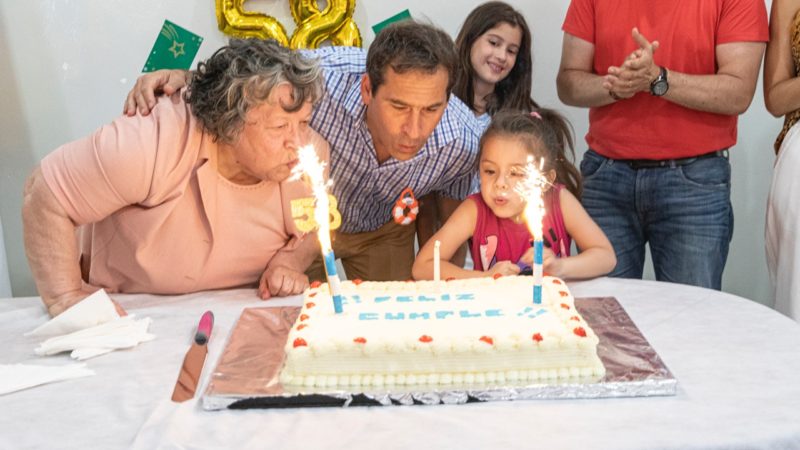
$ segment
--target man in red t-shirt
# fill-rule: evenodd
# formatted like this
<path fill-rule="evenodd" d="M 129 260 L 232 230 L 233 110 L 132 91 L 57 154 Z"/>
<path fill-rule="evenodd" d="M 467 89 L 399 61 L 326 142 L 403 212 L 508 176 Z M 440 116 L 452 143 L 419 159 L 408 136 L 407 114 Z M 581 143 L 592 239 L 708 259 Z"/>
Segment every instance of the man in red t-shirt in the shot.
<path fill-rule="evenodd" d="M 657 279 L 719 289 L 733 227 L 733 215 L 730 200 L 730 168 L 726 150 L 735 144 L 737 116 L 747 109 L 753 96 L 768 33 L 767 13 L 763 0 L 701 0 L 681 3 L 640 0 L 572 0 L 563 26 L 564 36 L 561 65 L 557 81 L 559 97 L 566 105 L 589 107 L 589 131 L 585 138 L 589 146 L 580 167 L 584 178 L 583 206 L 603 229 L 615 248 L 618 264 L 611 276 L 641 278 L 646 245 L 649 241 Z"/>

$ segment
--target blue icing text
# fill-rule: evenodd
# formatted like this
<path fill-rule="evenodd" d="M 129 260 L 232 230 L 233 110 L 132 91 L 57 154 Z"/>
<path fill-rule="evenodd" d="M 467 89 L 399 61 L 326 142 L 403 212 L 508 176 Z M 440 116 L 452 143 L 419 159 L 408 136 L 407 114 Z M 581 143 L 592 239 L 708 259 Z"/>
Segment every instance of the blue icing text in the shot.
<path fill-rule="evenodd" d="M 439 301 L 448 302 L 452 300 L 452 298 L 450 294 L 445 293 L 437 296 L 435 295 L 400 295 L 396 296 L 388 295 L 374 296 L 373 303 L 382 303 L 394 301 L 401 303 L 422 302 L 426 302 L 426 303 Z M 464 293 L 462 294 L 455 294 L 455 299 L 459 301 L 472 301 L 476 299 L 473 293 Z M 362 303 L 361 298 L 357 295 L 353 295 L 351 300 L 355 303 Z"/>
<path fill-rule="evenodd" d="M 548 313 L 546 309 L 540 307 L 539 309 L 534 312 L 534 308 L 529 306 L 525 308 L 516 314 L 521 317 L 525 316 L 529 318 L 534 318 L 546 313 Z"/>
<path fill-rule="evenodd" d="M 454 314 L 453 311 L 437 311 L 436 314 L 436 318 L 439 319 L 444 319 L 449 316 Z"/>
<path fill-rule="evenodd" d="M 405 307 L 398 307 L 399 311 L 389 306 L 396 303 L 412 304 L 416 302 L 429 304 L 433 302 L 449 302 L 453 300 L 461 302 L 475 301 L 476 297 L 474 293 L 451 293 L 433 294 L 420 294 L 386 295 L 375 296 L 371 301 L 375 304 L 387 304 L 381 307 L 391 311 L 361 312 L 358 316 L 358 320 L 365 321 L 383 320 L 392 321 L 443 319 L 452 318 L 467 319 L 483 317 L 503 317 L 505 314 L 503 310 L 498 308 L 490 309 L 446 309 L 431 311 L 421 310 L 415 311 L 413 306 L 407 305 L 410 311 L 404 311 Z M 348 304 L 364 303 L 359 295 L 353 295 L 344 299 Z M 531 317 L 533 308 L 528 307 L 516 314 Z"/>
<path fill-rule="evenodd" d="M 356 304 L 360 304 L 361 302 L 360 296 L 356 295 L 348 296 L 344 296 L 344 295 L 340 298 L 342 298 L 342 304 L 345 305 Z"/>
<path fill-rule="evenodd" d="M 527 307 L 526 307 L 521 311 L 518 313 L 516 314 L 519 316 L 523 316 L 533 311 L 533 308 L 529 306 Z"/>
<path fill-rule="evenodd" d="M 408 311 L 383 312 L 379 313 L 375 312 L 360 312 L 357 320 L 364 321 L 383 320 L 394 321 L 417 320 L 417 319 L 426 320 L 433 318 L 440 320 L 450 318 L 470 319 L 484 317 L 489 318 L 504 317 L 504 312 L 500 309 L 474 310 L 469 309 L 464 309 L 460 310 L 440 310 L 432 312 L 426 311 Z"/>

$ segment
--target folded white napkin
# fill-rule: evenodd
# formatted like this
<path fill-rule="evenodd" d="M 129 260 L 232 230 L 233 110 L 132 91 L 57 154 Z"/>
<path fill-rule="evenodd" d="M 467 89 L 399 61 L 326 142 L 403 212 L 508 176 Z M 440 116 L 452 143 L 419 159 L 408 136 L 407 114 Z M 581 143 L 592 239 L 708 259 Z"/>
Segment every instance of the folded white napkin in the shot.
<path fill-rule="evenodd" d="M 73 359 L 84 360 L 110 352 L 117 349 L 134 347 L 140 343 L 154 339 L 156 337 L 146 331 L 152 322 L 150 318 L 136 320 L 134 315 L 120 317 L 110 298 L 102 288 L 49 321 L 26 334 L 26 336 L 55 336 L 43 341 L 34 351 L 39 356 L 51 355 L 69 350 Z"/>
<path fill-rule="evenodd" d="M 82 363 L 73 363 L 73 364 L 57 366 L 50 366 L 19 364 L 0 364 L 0 395 L 6 394 L 32 387 L 48 383 L 93 375 L 96 373 L 90 369 L 86 368 L 86 364 Z"/>
<path fill-rule="evenodd" d="M 110 321 L 120 317 L 113 303 L 105 291 L 100 289 L 52 319 L 32 331 L 24 335 L 37 337 L 61 335 L 87 328 Z"/>
<path fill-rule="evenodd" d="M 74 332 L 69 334 L 48 339 L 42 343 L 35 349 L 35 353 L 40 356 L 50 355 L 66 351 L 72 351 L 71 356 L 75 359 L 82 360 L 101 355 L 117 349 L 130 348 L 135 346 L 142 342 L 153 340 L 155 336 L 147 332 L 148 328 L 152 321 L 150 318 L 135 320 L 135 315 L 128 315 L 106 323 Z"/>

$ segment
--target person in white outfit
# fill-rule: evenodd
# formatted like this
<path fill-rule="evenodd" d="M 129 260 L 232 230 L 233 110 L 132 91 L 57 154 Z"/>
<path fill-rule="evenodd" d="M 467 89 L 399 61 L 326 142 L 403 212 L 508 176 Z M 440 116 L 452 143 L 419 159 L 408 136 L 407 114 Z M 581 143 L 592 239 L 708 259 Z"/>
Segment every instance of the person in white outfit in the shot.
<path fill-rule="evenodd" d="M 764 96 L 767 109 L 776 117 L 785 116 L 784 126 L 775 143 L 775 150 L 777 154 L 767 206 L 765 234 L 767 260 L 770 276 L 775 293 L 775 309 L 795 320 L 800 321 L 800 253 L 800 239 L 796 238 L 800 223 L 800 178 L 796 175 L 800 167 L 800 89 L 800 0 L 773 0 L 770 18 L 770 39 L 766 53 L 764 69 Z"/>

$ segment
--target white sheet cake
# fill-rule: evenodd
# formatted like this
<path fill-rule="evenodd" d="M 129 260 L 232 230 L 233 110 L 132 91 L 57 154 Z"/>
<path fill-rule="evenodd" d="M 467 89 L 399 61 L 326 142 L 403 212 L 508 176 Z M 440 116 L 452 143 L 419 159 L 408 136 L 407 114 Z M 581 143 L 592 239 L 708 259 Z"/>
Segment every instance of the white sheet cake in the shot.
<path fill-rule="evenodd" d="M 308 289 L 304 295 L 304 304 L 286 342 L 286 360 L 280 379 L 287 388 L 376 388 L 396 386 L 458 386 L 554 382 L 603 377 L 605 370 L 597 354 L 598 338 L 576 310 L 573 297 L 562 279 L 544 277 L 542 305 L 532 302 L 532 276 L 517 276 L 446 281 L 342 283 L 344 313 L 335 314 L 327 283 Z"/>

